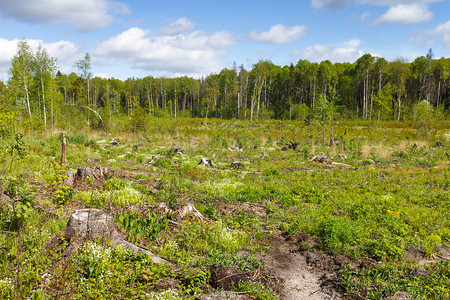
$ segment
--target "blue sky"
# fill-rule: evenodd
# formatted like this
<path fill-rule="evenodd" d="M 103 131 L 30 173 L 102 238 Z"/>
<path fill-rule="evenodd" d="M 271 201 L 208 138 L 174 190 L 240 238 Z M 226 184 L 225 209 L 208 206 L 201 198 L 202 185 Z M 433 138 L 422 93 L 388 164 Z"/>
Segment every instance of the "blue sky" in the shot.
<path fill-rule="evenodd" d="M 49 0 L 0 0 L 0 80 L 8 80 L 7 70 L 16 50 L 17 41 L 24 38 L 36 49 L 40 43 L 54 57 L 63 73 L 78 72 L 73 66 L 87 51 L 91 57 L 92 72 L 97 76 L 118 78 L 123 80 L 130 77 L 161 76 L 171 77 L 185 75 L 199 77 L 218 72 L 225 67 L 231 68 L 234 62 L 249 69 L 261 59 L 270 60 L 278 65 L 296 64 L 300 58 L 318 62 L 327 59 L 333 62 L 353 62 L 366 53 L 383 57 L 390 61 L 399 58 L 411 61 L 432 49 L 436 57 L 450 57 L 450 0 L 362 0 L 258 1 L 249 0 L 205 1 L 169 1 Z"/>

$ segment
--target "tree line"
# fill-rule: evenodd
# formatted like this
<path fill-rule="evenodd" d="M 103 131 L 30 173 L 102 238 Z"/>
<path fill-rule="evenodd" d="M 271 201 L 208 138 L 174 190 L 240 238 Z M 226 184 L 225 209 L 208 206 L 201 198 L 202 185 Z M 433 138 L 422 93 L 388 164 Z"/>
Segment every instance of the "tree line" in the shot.
<path fill-rule="evenodd" d="M 16 53 L 12 60 L 7 83 L 0 82 L 0 105 L 5 120 L 7 112 L 19 113 L 25 123 L 45 129 L 68 121 L 68 114 L 84 118 L 89 125 L 112 121 L 115 116 L 124 114 L 131 118 L 145 117 L 149 114 L 157 116 L 188 117 L 212 117 L 228 119 L 246 119 L 251 121 L 270 118 L 295 120 L 319 117 L 326 111 L 332 111 L 334 117 L 368 120 L 405 120 L 414 118 L 414 109 L 424 99 L 431 107 L 447 111 L 449 107 L 450 58 L 435 59 L 431 48 L 426 55 L 418 57 L 412 62 L 401 59 L 392 61 L 366 54 L 353 63 L 332 63 L 328 60 L 317 63 L 301 59 L 295 65 L 279 66 L 267 60 L 261 60 L 249 70 L 237 65 L 199 79 L 187 77 L 168 78 L 148 76 L 144 78 L 130 78 L 123 81 L 113 78 L 106 79 L 92 76 L 89 53 L 74 65 L 78 73 L 63 74 L 59 71 L 56 59 L 49 56 L 45 48 L 40 47 L 34 52 L 26 41 L 18 41 Z M 98 117 L 87 112 L 94 112 Z"/>

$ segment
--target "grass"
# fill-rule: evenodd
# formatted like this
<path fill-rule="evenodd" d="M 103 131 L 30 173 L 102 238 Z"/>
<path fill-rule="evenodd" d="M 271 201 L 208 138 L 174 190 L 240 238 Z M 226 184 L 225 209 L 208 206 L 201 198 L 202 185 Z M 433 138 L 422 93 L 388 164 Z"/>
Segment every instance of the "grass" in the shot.
<path fill-rule="evenodd" d="M 0 138 L 0 149 L 17 149 L 0 153 L 0 173 L 0 189 L 8 191 L 10 198 L 2 200 L 0 211 L 0 297 L 6 299 L 27 298 L 34 294 L 35 299 L 58 298 L 117 298 L 184 299 L 208 292 L 209 273 L 202 267 L 223 265 L 245 270 L 265 269 L 258 257 L 266 253 L 268 237 L 281 233 L 286 235 L 307 234 L 318 242 L 313 246 L 299 245 L 300 250 L 307 248 L 333 255 L 344 255 L 355 261 L 374 261 L 375 266 L 359 268 L 348 266 L 338 273 L 338 288 L 351 298 L 379 299 L 392 296 L 399 291 L 408 292 L 413 298 L 436 299 L 449 297 L 449 262 L 439 259 L 439 250 L 450 244 L 449 157 L 449 132 L 444 123 L 434 136 L 419 140 L 414 124 L 382 123 L 378 130 L 356 122 L 340 122 L 333 131 L 342 141 L 333 146 L 323 145 L 321 128 L 288 121 L 285 128 L 272 121 L 253 124 L 211 119 L 207 128 L 203 126 L 200 119 L 166 119 L 150 118 L 145 129 L 139 132 L 68 132 L 67 164 L 61 168 L 58 163 L 60 156 L 60 134 L 49 136 L 24 136 L 22 145 L 13 135 Z M 134 257 L 124 249 L 115 249 L 100 241 L 85 244 L 72 259 L 61 265 L 61 249 L 46 249 L 48 240 L 62 230 L 71 212 L 79 207 L 95 207 L 109 210 L 127 238 L 177 263 L 185 271 L 153 264 L 147 257 Z M 88 165 L 98 165 L 121 171 L 100 185 L 88 180 L 83 190 L 74 190 L 62 184 L 65 171 Z M 166 225 L 171 216 L 160 218 L 152 212 L 158 202 L 167 202 L 172 208 L 190 201 L 209 219 L 201 222 L 187 218 L 175 228 Z M 342 152 L 347 155 L 345 162 L 357 169 L 342 169 L 309 161 L 312 156 L 322 153 L 332 157 Z M 236 291 L 248 293 L 261 299 L 277 299 L 272 289 L 261 283 L 247 283 L 236 287 Z M 423 267 L 409 257 L 412 250 L 435 262 Z M 285 140 L 301 142 L 297 150 L 281 151 Z M 202 157 L 210 158 L 217 167 L 206 168 L 196 165 Z M 160 291 L 158 285 L 174 277 L 178 284 Z M 229 168 L 234 160 L 244 163 L 245 168 L 236 170 Z M 154 155 L 159 159 L 151 166 L 145 165 Z M 434 147 L 437 138 L 448 147 Z M 176 154 L 173 148 L 181 148 L 185 154 Z M 145 230 L 149 225 L 157 229 L 151 231 Z M 116 146 L 111 145 L 112 139 L 120 143 Z M 248 209 L 259 206 L 259 211 Z"/>

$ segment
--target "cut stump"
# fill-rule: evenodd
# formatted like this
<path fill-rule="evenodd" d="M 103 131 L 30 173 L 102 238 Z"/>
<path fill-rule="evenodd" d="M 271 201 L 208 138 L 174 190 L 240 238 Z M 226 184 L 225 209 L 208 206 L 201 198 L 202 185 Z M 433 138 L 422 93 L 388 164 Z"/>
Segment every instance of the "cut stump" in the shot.
<path fill-rule="evenodd" d="M 70 257 L 85 241 L 90 240 L 104 239 L 110 241 L 112 246 L 116 247 L 121 246 L 130 250 L 135 254 L 146 254 L 151 258 L 154 263 L 171 265 L 171 263 L 158 256 L 146 249 L 135 245 L 125 240 L 118 232 L 114 222 L 113 217 L 105 213 L 103 210 L 90 208 L 77 210 L 71 215 L 66 226 L 60 234 L 49 241 L 49 244 L 57 243 L 62 238 L 69 242 L 69 247 L 63 252 L 63 257 Z"/>

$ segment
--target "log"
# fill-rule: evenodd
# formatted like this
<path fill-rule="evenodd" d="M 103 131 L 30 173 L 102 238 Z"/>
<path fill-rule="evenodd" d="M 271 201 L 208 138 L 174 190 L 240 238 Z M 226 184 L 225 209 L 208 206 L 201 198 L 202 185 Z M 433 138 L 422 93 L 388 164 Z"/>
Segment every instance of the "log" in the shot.
<path fill-rule="evenodd" d="M 147 254 L 154 263 L 172 265 L 170 262 L 156 255 L 143 247 L 137 246 L 127 241 L 119 234 L 114 222 L 113 217 L 107 214 L 102 209 L 96 209 L 90 208 L 77 210 L 71 215 L 66 226 L 60 234 L 50 240 L 48 245 L 51 245 L 63 238 L 69 242 L 69 247 L 63 252 L 63 257 L 70 257 L 85 241 L 92 240 L 96 240 L 100 238 L 105 240 L 109 240 L 112 246 L 115 247 L 121 246 L 132 251 L 135 254 Z"/>

